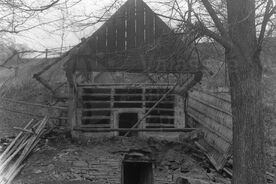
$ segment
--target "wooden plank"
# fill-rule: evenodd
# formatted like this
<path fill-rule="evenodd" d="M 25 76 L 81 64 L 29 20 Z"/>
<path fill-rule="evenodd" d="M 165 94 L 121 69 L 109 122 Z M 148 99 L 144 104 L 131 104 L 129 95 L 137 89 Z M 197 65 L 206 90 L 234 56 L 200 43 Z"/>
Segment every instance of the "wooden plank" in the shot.
<path fill-rule="evenodd" d="M 225 113 L 216 109 L 211 108 L 211 107 L 201 103 L 193 99 L 189 99 L 189 103 L 188 112 L 190 107 L 191 108 L 197 112 L 203 115 L 203 116 L 207 116 L 208 118 L 213 120 L 218 124 L 220 124 L 224 126 L 228 129 L 232 131 L 232 116 L 228 115 L 230 114 L 225 114 Z"/>
<path fill-rule="evenodd" d="M 197 95 L 197 97 L 202 96 L 200 95 L 207 96 L 205 95 L 213 97 L 217 99 L 222 100 L 225 102 L 231 103 L 231 99 L 230 94 L 225 94 L 224 96 L 216 95 L 216 93 L 211 93 L 213 92 L 206 91 L 199 89 L 196 88 L 192 90 L 191 93 L 192 94 Z"/>
<path fill-rule="evenodd" d="M 172 116 L 167 115 L 169 116 L 155 115 L 148 115 L 147 118 L 154 118 L 167 119 L 176 119 L 174 118 L 176 117 Z"/>
<path fill-rule="evenodd" d="M 108 100 L 83 100 L 84 105 L 85 104 L 90 103 L 104 103 L 104 104 L 112 102 L 111 101 L 111 99 L 106 99 Z"/>
<path fill-rule="evenodd" d="M 14 129 L 21 130 L 23 132 L 29 133 L 32 134 L 36 134 L 32 131 L 24 128 L 17 127 L 13 127 Z"/>
<path fill-rule="evenodd" d="M 111 108 L 83 108 L 80 110 L 85 111 L 109 111 L 113 109 Z"/>
<path fill-rule="evenodd" d="M 89 120 L 102 119 L 110 119 L 110 116 L 93 116 L 89 117 L 85 116 L 87 117 L 84 116 L 80 119 L 85 120 Z"/>
<path fill-rule="evenodd" d="M 159 127 L 168 127 L 166 128 L 171 127 L 173 127 L 174 129 L 174 124 L 170 124 L 158 123 L 147 123 L 145 124 L 147 128 L 149 127 L 153 128 L 154 126 L 154 128 Z"/>
<path fill-rule="evenodd" d="M 39 139 L 42 134 L 46 124 L 49 118 L 47 117 L 45 117 L 41 122 L 38 127 L 35 131 L 35 135 L 30 137 L 25 143 L 27 143 L 19 157 L 13 164 L 12 169 L 10 169 L 7 175 L 10 176 L 15 172 L 14 169 L 18 168 L 33 149 L 37 144 L 39 141 Z"/>
<path fill-rule="evenodd" d="M 24 132 L 22 130 L 9 145 L 1 155 L 0 157 L 0 161 L 5 157 L 6 157 L 7 154 L 12 148 L 21 137 Z M 34 122 L 33 118 L 32 120 L 28 122 L 26 126 L 25 125 L 24 129 L 30 128 L 28 127 Z"/>
<path fill-rule="evenodd" d="M 100 104 L 98 103 L 105 104 L 106 105 L 110 103 L 110 100 L 104 101 L 89 101 L 85 100 L 84 102 L 83 100 L 83 104 Z"/>
<path fill-rule="evenodd" d="M 110 112 L 112 108 L 108 109 L 95 109 L 91 108 L 93 109 L 81 109 L 82 112 Z"/>
<path fill-rule="evenodd" d="M 96 35 L 94 36 L 98 37 L 97 44 L 97 53 L 101 53 L 106 52 L 106 27 L 100 27 L 97 31 Z"/>
<path fill-rule="evenodd" d="M 174 84 L 162 83 L 153 83 L 155 84 L 151 83 L 96 83 L 94 84 L 78 84 L 78 87 L 83 88 L 93 88 L 94 86 L 98 86 L 100 88 L 103 86 L 109 86 L 120 87 L 118 86 L 124 87 L 128 86 L 129 87 L 147 86 L 152 88 L 156 87 L 160 87 L 160 86 L 165 88 L 169 88 L 173 86 L 174 86 Z"/>
<path fill-rule="evenodd" d="M 232 139 L 232 127 L 231 104 L 229 99 L 207 92 L 199 90 L 195 90 L 189 93 L 190 97 L 188 103 L 188 114 L 195 120 L 203 127 L 203 131 L 205 135 L 204 140 L 211 146 L 210 149 L 205 144 L 205 148 L 208 149 L 207 156 L 216 169 L 219 170 L 223 168 L 229 155 L 231 155 Z"/>
<path fill-rule="evenodd" d="M 116 35 L 117 37 L 116 32 L 116 19 L 112 18 L 113 19 L 108 20 L 108 24 L 107 25 L 108 29 L 107 42 L 107 52 L 114 52 L 116 49 L 116 39 L 117 39 Z"/>
<path fill-rule="evenodd" d="M 0 175 L 3 171 L 7 166 L 12 159 L 27 145 L 27 142 L 25 142 L 19 146 L 5 161 L 1 163 L 0 171 Z"/>
<path fill-rule="evenodd" d="M 111 89 L 109 88 L 102 88 L 88 87 L 83 87 L 82 89 L 82 93 L 86 93 L 97 94 L 103 94 L 107 93 L 105 94 L 109 94 L 111 93 Z"/>
<path fill-rule="evenodd" d="M 97 46 L 97 41 L 95 36 L 90 36 L 92 37 L 88 38 L 87 44 L 89 49 L 90 54 L 93 56 L 97 55 L 96 54 Z"/>
<path fill-rule="evenodd" d="M 163 34 L 163 29 L 162 22 L 160 18 L 156 16 L 155 19 L 155 35 L 157 41 Z"/>
<path fill-rule="evenodd" d="M 208 108 L 210 108 L 223 113 L 232 117 L 232 113 L 229 112 L 224 110 L 223 108 L 213 105 L 209 103 L 207 103 L 204 101 L 200 99 L 196 98 L 192 96 L 190 96 L 189 99 L 191 99 L 200 103 L 203 105 L 208 106 Z"/>
<path fill-rule="evenodd" d="M 219 108 L 226 112 L 226 113 L 231 114 L 232 114 L 231 106 L 231 102 L 225 100 L 214 95 L 210 95 L 204 92 L 197 91 L 193 91 L 189 93 L 189 95 L 190 97 L 195 98 L 201 101 Z"/>
<path fill-rule="evenodd" d="M 163 94 L 149 93 L 145 93 L 145 96 L 148 97 L 153 97 L 151 96 L 157 97 L 161 97 Z M 170 94 L 166 97 L 175 97 L 175 94 Z"/>
<path fill-rule="evenodd" d="M 136 31 L 136 43 L 137 47 L 139 47 L 144 44 L 144 31 L 145 27 L 144 20 L 144 2 L 141 0 L 136 0 L 136 22 L 137 26 Z"/>
<path fill-rule="evenodd" d="M 127 1 L 127 49 L 130 49 L 135 48 L 135 35 L 136 37 L 135 32 L 135 1 L 133 0 L 129 0 L 131 1 Z"/>
<path fill-rule="evenodd" d="M 125 30 L 126 32 L 125 27 L 125 11 L 127 11 L 126 6 L 125 4 L 124 4 L 117 13 L 116 16 L 116 20 L 117 26 L 116 24 L 117 36 L 117 51 L 121 51 L 125 50 Z"/>
<path fill-rule="evenodd" d="M 82 96 L 106 96 L 107 97 L 112 95 L 109 93 L 82 93 L 81 97 Z"/>
<path fill-rule="evenodd" d="M 97 129 L 85 127 L 86 128 L 77 127 L 72 129 L 76 131 L 89 132 L 109 132 L 120 131 L 143 132 L 189 132 L 197 130 L 196 128 L 136 128 L 132 129 L 128 128 L 117 128 L 101 129 Z"/>
<path fill-rule="evenodd" d="M 25 164 L 22 164 L 22 165 L 15 169 L 11 174 L 11 176 L 10 174 L 7 178 L 5 177 L 6 180 L 4 181 L 8 181 L 4 184 L 11 184 L 15 177 L 20 173 L 23 168 L 24 168 Z"/>
<path fill-rule="evenodd" d="M 114 104 L 122 104 L 120 103 L 128 104 L 132 104 L 133 103 L 138 104 L 142 103 L 142 100 L 138 101 L 124 101 L 118 100 L 114 100 Z"/>
<path fill-rule="evenodd" d="M 166 100 L 168 101 L 161 101 L 160 104 L 165 104 L 163 103 L 168 104 L 174 104 L 175 102 L 171 100 Z M 151 104 L 157 102 L 155 101 L 151 101 L 148 100 L 144 101 L 148 104 Z"/>
<path fill-rule="evenodd" d="M 224 139 L 220 139 L 222 138 L 213 132 L 209 133 L 211 132 L 207 129 L 203 129 L 203 131 L 205 135 L 205 137 L 204 137 L 207 142 L 215 149 L 221 153 L 222 155 L 226 154 L 230 147 L 231 147 L 231 143 L 230 143 Z"/>
<path fill-rule="evenodd" d="M 146 17 L 146 43 L 151 44 L 149 43 L 153 43 L 154 39 L 154 35 L 153 20 L 155 15 L 153 11 L 147 6 L 145 7 Z"/>
<path fill-rule="evenodd" d="M 105 104 L 110 103 L 111 100 L 83 100 L 84 105 L 85 104 L 90 103 L 103 103 Z M 143 101 L 141 100 L 116 100 L 115 98 L 114 103 L 142 103 Z M 174 104 L 174 101 L 161 101 L 160 104 Z M 145 101 L 148 104 L 153 104 L 157 101 Z"/>
<path fill-rule="evenodd" d="M 191 116 L 193 118 L 199 123 L 203 126 L 207 128 L 208 128 L 208 130 L 213 132 L 223 139 L 230 143 L 232 142 L 232 133 L 231 129 L 228 128 L 213 120 L 207 116 L 206 116 L 195 109 L 190 108 L 188 111 L 190 117 Z"/>
<path fill-rule="evenodd" d="M 26 141 L 19 145 L 18 149 L 15 151 L 13 153 L 9 158 L 5 160 L 5 162 L 1 164 L 0 173 L 2 175 L 3 170 L 6 168 L 8 163 L 23 149 L 19 156 L 16 160 L 17 161 L 13 162 L 12 166 L 8 168 L 8 169 L 6 172 L 4 177 L 8 178 L 14 173 L 16 168 L 20 167 L 20 165 L 33 149 L 39 141 L 39 138 L 43 132 L 43 130 L 49 118 L 47 117 L 45 117 L 39 124 L 37 129 L 35 130 L 35 134 L 32 136 Z"/>
<path fill-rule="evenodd" d="M 174 108 L 155 108 L 151 111 L 174 111 Z M 146 111 L 152 108 L 146 108 L 145 107 Z"/>
<path fill-rule="evenodd" d="M 86 125 L 82 124 L 81 127 L 84 128 L 110 128 L 110 124 L 84 124 Z"/>
<path fill-rule="evenodd" d="M 113 109 L 114 108 L 82 108 L 81 110 L 86 112 L 87 111 L 109 111 Z M 153 111 L 174 111 L 174 108 L 154 108 Z M 147 110 L 152 109 L 148 107 L 148 108 L 145 109 Z M 116 109 L 115 107 L 114 109 Z"/>
<path fill-rule="evenodd" d="M 206 141 L 203 139 L 202 139 L 197 142 L 198 144 L 196 145 L 199 145 L 205 149 L 205 154 L 208 158 L 210 161 L 218 171 L 222 169 L 225 164 L 227 160 L 228 156 L 223 153 L 218 151 L 217 148 L 213 147 L 213 145 L 211 145 Z"/>

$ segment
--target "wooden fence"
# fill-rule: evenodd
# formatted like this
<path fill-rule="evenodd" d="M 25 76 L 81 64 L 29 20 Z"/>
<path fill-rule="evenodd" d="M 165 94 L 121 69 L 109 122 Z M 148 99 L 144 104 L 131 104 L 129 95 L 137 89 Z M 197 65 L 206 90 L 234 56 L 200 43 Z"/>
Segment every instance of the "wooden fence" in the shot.
<path fill-rule="evenodd" d="M 202 128 L 204 135 L 204 139 L 198 141 L 198 143 L 206 152 L 206 154 L 217 170 L 221 170 L 227 161 L 232 151 L 232 123 L 231 102 L 230 95 L 226 93 L 220 93 L 208 92 L 196 89 L 189 93 L 187 113 L 188 112 L 189 118 L 196 122 L 196 126 Z"/>

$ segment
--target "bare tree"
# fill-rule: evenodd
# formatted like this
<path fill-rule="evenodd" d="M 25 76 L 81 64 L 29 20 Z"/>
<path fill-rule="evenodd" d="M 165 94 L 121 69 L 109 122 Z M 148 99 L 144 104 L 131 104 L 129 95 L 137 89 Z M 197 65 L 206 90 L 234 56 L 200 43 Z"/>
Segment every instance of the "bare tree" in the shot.
<path fill-rule="evenodd" d="M 9 33 L 18 33 L 24 31 L 29 30 L 42 24 L 44 23 L 34 22 L 34 19 L 37 18 L 51 8 L 60 4 L 60 0 L 35 1 L 13 0 L 8 1 L 6 0 L 0 0 L 0 20 L 1 24 L 0 28 L 0 32 Z"/>
<path fill-rule="evenodd" d="M 178 12 L 178 16 L 173 17 L 161 15 L 181 23 L 187 28 L 195 30 L 202 35 L 214 40 L 223 46 L 225 50 L 225 57 L 229 74 L 232 104 L 233 124 L 233 145 L 234 169 L 232 184 L 250 184 L 252 183 L 261 184 L 265 183 L 265 168 L 264 161 L 265 157 L 264 150 L 264 131 L 262 95 L 262 65 L 260 59 L 260 54 L 262 50 L 263 41 L 266 35 L 273 35 L 274 22 L 272 18 L 276 8 L 272 0 L 224 0 L 220 1 L 200 0 L 189 1 L 174 0 L 166 2 L 172 7 L 174 7 L 174 11 Z M 180 5 L 184 3 L 189 3 L 190 9 L 182 9 Z"/>
<path fill-rule="evenodd" d="M 273 35 L 273 29 L 275 26 L 275 21 L 273 17 L 276 7 L 273 0 L 175 0 L 165 0 L 163 1 L 158 1 L 159 6 L 165 6 L 170 7 L 168 11 L 159 15 L 172 21 L 171 25 L 177 26 L 176 31 L 178 32 L 190 30 L 195 30 L 202 37 L 213 40 L 222 45 L 225 50 L 225 57 L 230 83 L 230 87 L 232 103 L 233 125 L 233 145 L 234 169 L 232 184 L 251 184 L 253 183 L 260 184 L 265 183 L 265 167 L 264 162 L 265 158 L 264 149 L 264 133 L 263 110 L 262 97 L 263 99 L 262 82 L 262 65 L 260 59 L 264 37 Z M 98 22 L 102 21 L 104 16 L 98 16 Z"/>
<path fill-rule="evenodd" d="M 168 16 L 162 14 L 162 16 L 176 22 L 177 30 L 178 32 L 185 29 L 196 30 L 201 37 L 206 37 L 216 41 L 224 47 L 229 77 L 232 103 L 233 125 L 233 140 L 234 172 L 232 184 L 250 184 L 252 183 L 261 184 L 265 183 L 264 146 L 264 132 L 262 96 L 262 67 L 260 59 L 260 53 L 262 49 L 262 43 L 266 35 L 273 35 L 273 29 L 275 24 L 272 20 L 276 7 L 273 0 L 171 0 L 159 1 L 159 5 L 170 7 Z M 30 19 L 54 6 L 60 4 L 59 0 L 37 1 L 34 7 L 29 1 L 15 0 L 8 1 L 4 0 L 0 2 L 1 14 L 0 18 L 1 24 L 0 32 L 5 32 L 16 33 L 33 28 L 41 24 L 32 25 L 26 24 Z M 87 27 L 106 20 L 110 12 L 120 4 L 117 0 L 113 0 L 110 6 L 106 7 L 101 17 L 93 13 L 89 14 L 85 17 L 77 17 L 74 21 L 74 25 Z M 95 18 L 93 22 L 89 21 L 91 17 Z M 62 29 L 68 28 L 69 26 L 62 26 Z"/>

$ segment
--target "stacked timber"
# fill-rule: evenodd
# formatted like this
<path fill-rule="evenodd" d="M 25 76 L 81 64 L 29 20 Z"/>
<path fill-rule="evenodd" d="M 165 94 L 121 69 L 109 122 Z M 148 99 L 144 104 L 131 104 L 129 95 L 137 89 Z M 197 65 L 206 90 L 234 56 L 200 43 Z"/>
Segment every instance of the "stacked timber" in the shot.
<path fill-rule="evenodd" d="M 32 120 L 23 128 L 16 128 L 21 130 L 20 131 L 20 132 L 2 154 L 0 157 L 0 184 L 10 184 L 17 174 L 21 171 L 24 166 L 24 162 L 28 156 L 36 146 L 39 142 L 41 137 L 45 131 L 45 127 L 47 122 L 49 118 L 45 116 L 42 120 L 36 123 Z"/>

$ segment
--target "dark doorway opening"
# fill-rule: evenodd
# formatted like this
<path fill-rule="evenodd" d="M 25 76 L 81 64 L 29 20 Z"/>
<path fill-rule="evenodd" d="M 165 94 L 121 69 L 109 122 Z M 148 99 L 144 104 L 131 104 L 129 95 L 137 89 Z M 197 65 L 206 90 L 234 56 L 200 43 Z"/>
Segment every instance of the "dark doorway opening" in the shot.
<path fill-rule="evenodd" d="M 153 176 L 152 163 L 142 162 L 123 162 L 122 183 L 123 184 L 153 184 Z"/>
<path fill-rule="evenodd" d="M 133 127 L 138 120 L 138 114 L 136 113 L 120 113 L 119 116 L 119 128 L 129 128 Z M 131 132 L 127 135 L 130 136 L 138 136 L 138 132 Z M 119 136 L 123 136 L 128 132 L 126 131 L 120 131 L 119 134 Z"/>

